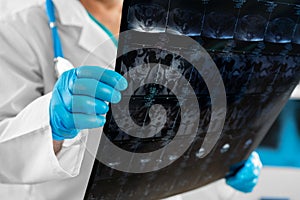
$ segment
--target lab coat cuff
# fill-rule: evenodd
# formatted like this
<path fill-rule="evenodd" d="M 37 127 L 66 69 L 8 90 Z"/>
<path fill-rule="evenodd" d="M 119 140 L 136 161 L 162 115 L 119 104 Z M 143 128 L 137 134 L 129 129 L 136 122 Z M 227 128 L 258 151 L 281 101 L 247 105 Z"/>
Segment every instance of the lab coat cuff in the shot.
<path fill-rule="evenodd" d="M 1 165 L 0 176 L 0 183 L 29 184 L 47 182 L 55 180 L 60 180 L 74 177 L 78 175 L 80 170 L 84 155 L 87 137 L 87 134 L 82 133 L 76 138 L 70 141 L 66 141 L 57 157 L 54 152 L 52 134 L 49 117 L 49 105 L 52 94 L 50 93 L 35 100 L 25 108 L 14 118 L 2 123 L 5 123 L 6 128 L 0 138 L 0 161 Z"/>
<path fill-rule="evenodd" d="M 78 175 L 79 174 L 83 159 L 86 147 L 87 135 L 86 131 L 84 130 L 80 132 L 76 138 L 69 140 L 65 140 L 63 144 L 62 148 L 58 154 L 56 156 L 56 160 L 59 162 L 55 164 L 57 170 L 57 173 L 61 174 L 63 176 L 70 177 L 74 177 Z"/>
<path fill-rule="evenodd" d="M 54 154 L 53 147 L 52 129 L 49 123 L 50 121 L 49 117 L 49 113 L 48 112 L 46 121 L 49 128 L 49 134 L 46 134 L 51 136 L 49 139 L 48 137 L 50 149 L 49 155 L 52 161 L 54 171 L 62 178 L 71 178 L 76 176 L 79 174 L 83 159 L 86 146 L 87 136 L 87 131 L 84 130 L 79 132 L 77 136 L 76 137 L 72 139 L 68 139 L 64 140 L 63 144 L 61 149 L 57 155 Z M 52 94 L 53 93 L 49 93 L 47 106 L 49 107 Z"/>

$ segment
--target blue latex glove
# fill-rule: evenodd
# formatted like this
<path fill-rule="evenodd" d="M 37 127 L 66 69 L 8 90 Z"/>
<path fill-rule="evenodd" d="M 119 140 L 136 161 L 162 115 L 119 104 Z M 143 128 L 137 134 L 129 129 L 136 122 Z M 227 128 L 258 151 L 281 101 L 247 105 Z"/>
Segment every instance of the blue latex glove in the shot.
<path fill-rule="evenodd" d="M 227 184 L 235 189 L 240 191 L 246 193 L 252 192 L 258 181 L 259 176 L 262 166 L 261 160 L 260 159 L 258 153 L 254 152 L 252 152 L 252 153 L 242 166 L 237 172 L 231 172 L 232 175 L 227 176 L 226 178 L 226 182 Z"/>
<path fill-rule="evenodd" d="M 65 72 L 59 78 L 54 87 L 50 104 L 50 123 L 52 130 L 53 139 L 58 141 L 66 139 L 70 139 L 76 137 L 79 131 L 83 129 L 89 129 L 103 126 L 105 122 L 105 117 L 103 116 L 109 109 L 106 102 L 117 103 L 121 100 L 121 91 L 126 89 L 128 85 L 126 79 L 116 72 L 95 66 L 82 66 L 84 67 L 75 68 Z"/>

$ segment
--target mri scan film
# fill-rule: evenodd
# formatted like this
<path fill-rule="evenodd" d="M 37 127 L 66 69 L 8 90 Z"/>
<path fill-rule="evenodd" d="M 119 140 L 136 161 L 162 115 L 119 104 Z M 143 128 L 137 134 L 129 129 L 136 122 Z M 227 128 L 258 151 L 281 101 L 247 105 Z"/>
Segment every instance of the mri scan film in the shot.
<path fill-rule="evenodd" d="M 85 200 L 134 199 L 159 199 L 194 189 L 225 177 L 229 172 L 232 165 L 246 159 L 259 144 L 284 106 L 300 79 L 300 29 L 299 21 L 300 9 L 300 2 L 295 0 L 282 0 L 270 1 L 256 0 L 252 1 L 238 0 L 124 0 L 120 33 L 125 32 L 125 37 L 120 37 L 116 70 L 128 80 L 129 85 L 120 104 L 111 106 L 103 132 L 108 140 L 100 140 L 99 152 L 111 145 L 135 155 L 127 159 L 129 164 L 125 170 L 121 170 L 122 157 L 112 153 L 111 157 L 117 158 L 114 162 L 104 163 L 96 159 L 85 196 Z M 195 45 L 186 45 L 185 38 L 193 39 Z M 135 162 L 135 157 L 148 154 L 152 156 L 144 157 Z M 168 151 L 167 147 L 173 144 L 178 144 L 172 151 Z M 160 168 L 162 162 L 170 161 L 168 165 Z M 153 170 L 147 170 L 149 162 L 153 164 Z M 189 142 L 186 150 L 180 145 Z M 161 159 L 154 156 L 160 150 Z M 184 153 L 178 154 L 182 147 Z M 220 98 L 224 93 L 224 99 Z"/>

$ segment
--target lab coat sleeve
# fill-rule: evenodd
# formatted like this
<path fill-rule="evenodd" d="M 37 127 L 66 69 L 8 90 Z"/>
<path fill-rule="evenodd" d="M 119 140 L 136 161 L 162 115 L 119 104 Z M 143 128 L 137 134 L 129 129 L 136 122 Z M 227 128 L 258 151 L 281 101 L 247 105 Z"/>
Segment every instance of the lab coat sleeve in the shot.
<path fill-rule="evenodd" d="M 0 183 L 11 184 L 28 184 L 45 182 L 70 178 L 78 175 L 85 151 L 86 134 L 80 133 L 78 138 L 66 143 L 60 153 L 56 156 L 54 153 L 53 148 L 51 128 L 49 124 L 49 104 L 51 97 L 51 93 L 44 95 L 43 90 L 44 85 L 41 71 L 37 57 L 37 53 L 26 39 L 26 37 L 35 37 L 30 35 L 26 30 L 30 24 L 26 23 L 26 17 L 18 18 L 14 20 L 13 18 L 7 21 L 0 21 L 0 122 Z M 35 24 L 31 23 L 32 27 Z"/>

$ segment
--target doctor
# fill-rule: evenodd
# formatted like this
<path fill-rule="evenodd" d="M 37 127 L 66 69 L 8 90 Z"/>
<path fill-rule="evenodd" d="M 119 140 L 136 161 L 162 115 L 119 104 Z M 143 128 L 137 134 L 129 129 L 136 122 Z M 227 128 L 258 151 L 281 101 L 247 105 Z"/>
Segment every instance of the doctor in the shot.
<path fill-rule="evenodd" d="M 121 98 L 121 91 L 126 89 L 127 83 L 125 79 L 115 72 L 108 70 L 114 68 L 113 62 L 116 56 L 116 39 L 112 36 L 119 32 L 122 4 L 122 0 L 53 0 L 56 14 L 56 23 L 51 24 L 52 30 L 56 24 L 62 48 L 54 50 L 52 46 L 53 34 L 49 27 L 45 4 L 30 7 L 11 16 L 1 20 L 0 33 L 0 86 L 0 199 L 7 200 L 79 200 L 83 199 L 101 135 L 97 134 L 88 134 L 87 129 L 99 127 L 100 132 L 105 121 L 104 115 L 108 109 L 105 102 L 117 103 Z M 250 192 L 256 184 L 261 165 L 258 154 L 252 154 L 242 169 L 233 177 L 226 178 L 227 183 L 238 190 L 246 192 Z M 53 58 L 62 55 L 78 68 L 68 70 L 57 79 L 57 74 L 54 67 Z M 70 107 L 73 99 L 82 102 L 81 106 L 74 108 Z M 102 42 L 103 46 L 95 52 L 95 48 Z M 90 58 L 84 62 L 85 67 L 80 67 L 87 56 Z M 72 123 L 75 117 L 78 124 Z"/>

